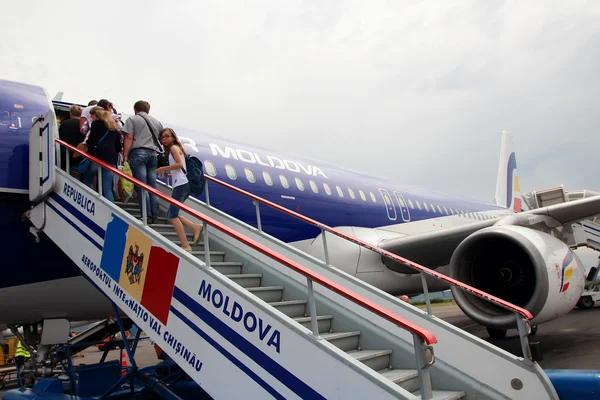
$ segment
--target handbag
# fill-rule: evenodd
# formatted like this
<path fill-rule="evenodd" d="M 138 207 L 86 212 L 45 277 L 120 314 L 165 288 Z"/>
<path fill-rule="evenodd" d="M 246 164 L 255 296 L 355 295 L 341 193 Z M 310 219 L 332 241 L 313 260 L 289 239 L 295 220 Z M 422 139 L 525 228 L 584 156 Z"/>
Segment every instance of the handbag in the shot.
<path fill-rule="evenodd" d="M 157 155 L 157 166 L 158 168 L 170 165 L 169 164 L 168 157 L 158 139 L 151 124 L 149 122 L 142 114 L 138 114 L 138 116 L 142 117 L 145 121 L 151 133 L 153 140 L 159 151 Z"/>
<path fill-rule="evenodd" d="M 89 168 L 91 165 L 91 161 L 89 158 L 85 158 L 78 164 L 77 168 L 78 172 L 82 174 L 86 172 Z M 105 137 L 106 137 L 109 132 L 109 130 L 107 130 L 107 131 L 103 136 L 98 142 L 99 145 Z M 85 145 L 86 147 L 87 149 L 87 145 Z"/>

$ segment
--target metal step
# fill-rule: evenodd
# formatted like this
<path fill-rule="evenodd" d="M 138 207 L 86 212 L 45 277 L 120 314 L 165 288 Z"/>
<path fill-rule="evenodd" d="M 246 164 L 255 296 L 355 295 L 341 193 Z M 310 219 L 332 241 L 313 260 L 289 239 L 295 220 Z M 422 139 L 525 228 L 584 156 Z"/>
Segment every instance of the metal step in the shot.
<path fill-rule="evenodd" d="M 139 209 L 140 207 L 138 203 L 136 202 L 130 202 L 126 203 L 120 202 L 114 202 L 115 205 L 122 209 L 128 209 L 132 208 L 133 209 Z"/>
<path fill-rule="evenodd" d="M 390 356 L 393 350 L 388 349 L 384 350 L 355 350 L 347 351 L 347 354 L 352 356 L 367 366 L 376 371 L 384 369 L 389 367 L 390 363 Z"/>
<path fill-rule="evenodd" d="M 358 348 L 359 338 L 362 332 L 358 331 L 352 331 L 350 332 L 342 332 L 328 333 L 321 335 L 321 337 L 337 347 L 344 351 L 348 351 L 353 350 Z"/>
<path fill-rule="evenodd" d="M 176 232 L 173 229 L 169 231 L 164 231 L 160 232 L 161 235 L 168 238 L 174 237 L 178 237 Z M 193 233 L 188 230 L 185 231 L 187 238 L 188 236 L 189 240 L 193 239 Z M 155 226 L 156 225 L 152 225 L 153 230 Z"/>
<path fill-rule="evenodd" d="M 213 268 L 222 274 L 226 275 L 241 274 L 242 270 L 243 262 L 211 262 L 211 267 Z M 205 253 L 201 252 L 192 251 L 192 254 L 197 253 Z M 202 259 L 204 258 L 200 257 Z M 212 254 L 211 257 L 212 259 Z"/>
<path fill-rule="evenodd" d="M 317 315 L 317 321 L 318 329 L 319 333 L 326 332 L 330 332 L 331 328 L 331 322 L 333 318 L 333 315 Z M 294 320 L 309 329 L 312 329 L 311 320 L 310 316 L 307 317 L 303 316 L 301 317 L 295 317 Z M 304 308 L 303 310 L 302 312 L 304 312 Z"/>
<path fill-rule="evenodd" d="M 283 291 L 284 287 L 282 286 L 268 286 L 264 287 L 257 287 L 245 288 L 250 292 L 264 301 L 268 303 L 273 302 L 277 302 L 282 300 Z"/>
<path fill-rule="evenodd" d="M 224 262 L 225 252 L 221 251 L 210 251 L 210 257 L 211 265 L 212 267 L 212 263 L 217 262 Z M 195 256 L 199 259 L 203 261 L 205 261 L 206 252 L 204 251 L 192 251 L 191 254 Z M 239 264 L 243 264 L 241 263 L 236 263 Z M 233 272 L 231 273 L 235 273 L 237 272 Z"/>
<path fill-rule="evenodd" d="M 289 300 L 285 301 L 280 301 L 270 302 L 269 304 L 273 307 L 277 309 L 281 312 L 292 318 L 305 317 L 307 300 Z"/>
<path fill-rule="evenodd" d="M 188 241 L 188 244 L 192 247 L 193 251 L 195 249 L 204 248 L 204 244 L 202 241 L 197 244 L 194 244 L 190 241 Z M 181 245 L 181 241 L 180 240 L 176 240 L 167 237 L 166 239 L 170 239 L 174 244 Z"/>
<path fill-rule="evenodd" d="M 465 392 L 461 391 L 457 392 L 451 391 L 443 391 L 435 390 L 432 392 L 433 396 L 430 400 L 455 400 L 463 398 L 465 396 Z M 413 393 L 416 397 L 421 397 L 420 390 Z"/>
<path fill-rule="evenodd" d="M 162 234 L 164 233 L 162 232 L 174 232 L 174 228 L 172 224 L 168 223 L 164 224 L 160 223 L 161 224 L 157 223 L 152 225 L 152 228 Z"/>
<path fill-rule="evenodd" d="M 394 383 L 400 386 L 409 392 L 413 392 L 419 390 L 418 371 L 411 369 L 391 369 L 387 368 L 387 369 L 376 371 L 380 374 Z"/>
<path fill-rule="evenodd" d="M 229 274 L 225 276 L 237 284 L 245 288 L 254 288 L 260 286 L 261 281 L 262 277 L 262 274 Z"/>
<path fill-rule="evenodd" d="M 159 216 L 158 218 L 157 216 L 157 224 L 167 224 L 168 221 L 166 217 Z M 141 217 L 141 213 L 137 212 L 128 212 L 128 214 L 135 218 L 140 219 Z M 149 224 L 151 226 L 156 224 Z M 127 212 L 129 210 L 123 210 Z"/>

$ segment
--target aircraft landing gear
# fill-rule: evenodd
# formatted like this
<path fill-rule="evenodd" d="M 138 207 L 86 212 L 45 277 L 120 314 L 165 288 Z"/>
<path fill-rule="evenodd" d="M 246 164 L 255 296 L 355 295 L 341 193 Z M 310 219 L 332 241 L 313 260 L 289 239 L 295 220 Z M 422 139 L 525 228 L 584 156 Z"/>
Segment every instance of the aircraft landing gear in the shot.
<path fill-rule="evenodd" d="M 499 329 L 487 327 L 487 331 L 491 339 L 500 339 L 505 337 L 507 332 L 507 330 L 505 329 Z"/>

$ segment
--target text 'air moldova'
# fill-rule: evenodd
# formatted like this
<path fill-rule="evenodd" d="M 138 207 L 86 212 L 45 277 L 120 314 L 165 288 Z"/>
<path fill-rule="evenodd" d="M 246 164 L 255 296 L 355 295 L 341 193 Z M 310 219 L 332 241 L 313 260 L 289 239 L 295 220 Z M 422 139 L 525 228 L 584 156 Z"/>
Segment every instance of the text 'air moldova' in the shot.
<path fill-rule="evenodd" d="M 224 149 L 213 143 L 210 144 L 211 151 L 214 156 L 219 155 L 225 158 L 231 158 L 253 164 L 258 164 L 267 167 L 285 170 L 292 172 L 299 173 L 303 172 L 308 175 L 313 176 L 321 176 L 328 179 L 324 172 L 318 167 L 309 164 L 305 165 L 299 162 L 283 159 L 270 155 L 262 156 L 263 158 L 257 153 L 241 149 L 235 149 L 226 145 Z"/>

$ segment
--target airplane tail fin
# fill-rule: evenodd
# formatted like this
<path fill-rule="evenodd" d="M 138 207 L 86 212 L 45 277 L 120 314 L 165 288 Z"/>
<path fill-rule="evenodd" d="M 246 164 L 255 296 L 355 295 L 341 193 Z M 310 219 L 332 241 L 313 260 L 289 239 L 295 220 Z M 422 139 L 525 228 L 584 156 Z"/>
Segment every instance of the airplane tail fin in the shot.
<path fill-rule="evenodd" d="M 502 135 L 500 159 L 499 163 L 495 196 L 494 203 L 502 207 L 509 208 L 517 212 L 522 211 L 522 205 L 519 179 L 512 135 L 508 132 L 504 130 Z"/>

